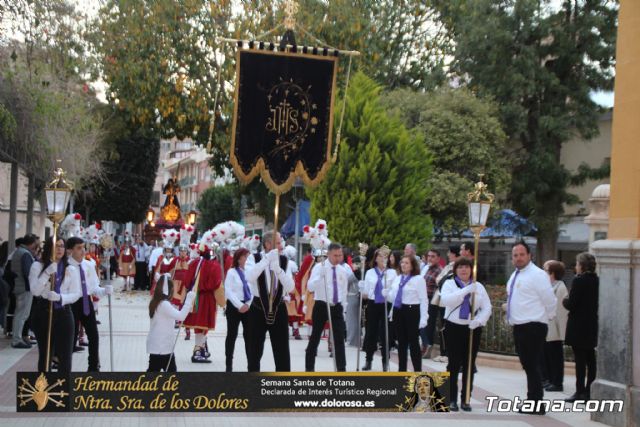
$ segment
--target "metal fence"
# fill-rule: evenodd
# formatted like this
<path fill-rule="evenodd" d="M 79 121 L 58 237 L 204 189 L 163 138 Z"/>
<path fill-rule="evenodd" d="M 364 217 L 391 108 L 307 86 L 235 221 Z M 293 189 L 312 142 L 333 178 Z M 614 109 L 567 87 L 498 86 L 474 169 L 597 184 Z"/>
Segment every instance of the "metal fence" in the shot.
<path fill-rule="evenodd" d="M 501 308 L 505 301 L 498 301 L 492 305 L 492 314 L 486 325 L 483 329 L 480 346 L 480 351 L 484 352 L 509 355 L 517 355 L 513 338 L 513 329 L 508 323 L 506 317 L 506 312 Z M 564 346 L 564 355 L 565 361 L 575 361 L 571 347 Z"/>

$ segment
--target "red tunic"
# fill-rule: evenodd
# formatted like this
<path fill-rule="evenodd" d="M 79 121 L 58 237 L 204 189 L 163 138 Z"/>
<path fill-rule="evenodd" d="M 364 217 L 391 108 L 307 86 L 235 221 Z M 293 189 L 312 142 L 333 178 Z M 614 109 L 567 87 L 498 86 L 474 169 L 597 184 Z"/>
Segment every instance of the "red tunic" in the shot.
<path fill-rule="evenodd" d="M 130 253 L 126 254 L 126 247 L 122 246 L 120 251 L 119 264 L 119 275 L 123 277 L 131 277 L 135 276 L 135 259 L 136 253 L 135 248 L 130 247 L 128 252 Z"/>
<path fill-rule="evenodd" d="M 177 306 L 181 306 L 184 300 L 186 293 L 186 286 L 185 279 L 188 273 L 189 267 L 189 259 L 188 257 L 184 259 L 178 257 L 173 274 L 174 294 L 171 300 L 171 303 Z"/>
<path fill-rule="evenodd" d="M 164 255 L 161 255 L 157 260 L 152 279 L 151 296 L 154 294 L 156 285 L 155 273 L 162 274 L 166 273 L 171 274 L 176 264 L 178 258 L 174 256 L 169 263 L 164 263 Z"/>
<path fill-rule="evenodd" d="M 202 264 L 200 268 L 197 292 L 196 302 L 184 322 L 185 328 L 192 328 L 206 333 L 210 329 L 215 329 L 216 313 L 216 306 L 215 291 L 221 287 L 222 283 L 221 279 L 222 275 L 222 271 L 220 265 L 217 260 L 206 260 L 202 259 Z M 189 269 L 185 277 L 185 282 L 187 289 L 195 282 L 196 271 L 201 261 L 198 258 L 189 264 Z"/>

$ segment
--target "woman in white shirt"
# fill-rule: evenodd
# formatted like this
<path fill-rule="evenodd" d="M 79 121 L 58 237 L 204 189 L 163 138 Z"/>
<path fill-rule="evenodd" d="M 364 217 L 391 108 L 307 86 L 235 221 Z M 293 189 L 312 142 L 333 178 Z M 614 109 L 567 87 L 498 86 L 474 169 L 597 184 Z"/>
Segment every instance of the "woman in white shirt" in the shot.
<path fill-rule="evenodd" d="M 53 301 L 53 306 L 51 334 L 50 364 L 55 353 L 57 359 L 58 373 L 65 375 L 71 372 L 75 321 L 72 311 L 71 304 L 78 300 L 83 294 L 79 283 L 72 279 L 76 276 L 70 273 L 75 267 L 68 265 L 65 248 L 65 240 L 57 239 L 54 254 L 53 239 L 49 237 L 45 242 L 41 260 L 33 263 L 30 270 L 29 277 L 30 289 L 34 297 L 34 306 L 32 312 L 32 327 L 38 343 L 38 372 L 49 371 L 50 366 L 46 366 L 46 357 L 48 341 L 49 319 L 49 309 Z M 52 291 L 51 284 L 53 278 L 54 286 Z M 51 262 L 53 254 L 56 262 Z"/>
<path fill-rule="evenodd" d="M 392 312 L 393 322 L 395 326 L 398 343 L 399 372 L 407 372 L 407 350 L 409 346 L 414 372 L 420 372 L 422 368 L 421 350 L 419 340 L 419 329 L 427 326 L 428 313 L 426 283 L 420 272 L 419 264 L 415 257 L 404 255 L 400 261 L 401 275 L 394 280 L 390 290 L 383 290 L 383 295 L 386 294 L 387 298 L 393 305 Z"/>
<path fill-rule="evenodd" d="M 167 372 L 174 372 L 177 370 L 173 352 L 176 335 L 174 326 L 176 321 L 182 322 L 186 318 L 192 307 L 195 296 L 193 290 L 187 293 L 183 307 L 179 311 L 171 304 L 170 299 L 173 294 L 173 282 L 169 279 L 168 275 L 162 275 L 155 288 L 153 297 L 149 305 L 149 313 L 151 320 L 150 330 L 147 339 L 146 347 L 149 354 L 149 364 L 147 372 L 159 372 L 163 370 Z"/>
<path fill-rule="evenodd" d="M 544 362 L 543 377 L 548 384 L 545 386 L 545 390 L 554 392 L 563 391 L 564 367 L 564 358 L 563 347 L 569 311 L 563 306 L 562 302 L 568 295 L 568 290 L 562 279 L 565 273 L 565 267 L 562 262 L 553 260 L 545 261 L 543 268 L 550 278 L 550 282 L 557 300 L 556 316 L 549 321 L 547 335 L 544 350 Z"/>
<path fill-rule="evenodd" d="M 225 296 L 228 302 L 226 306 L 225 314 L 227 318 L 227 334 L 225 342 L 226 372 L 232 372 L 235 343 L 238 333 L 239 324 L 242 323 L 245 352 L 248 360 L 249 347 L 249 342 L 247 338 L 248 316 L 248 312 L 253 298 L 250 286 L 245 275 L 245 266 L 249 253 L 248 249 L 242 248 L 235 252 L 233 259 L 233 265 L 227 272 L 224 285 Z"/>
<path fill-rule="evenodd" d="M 389 288 L 397 276 L 396 271 L 387 267 L 389 259 L 385 259 L 383 255 L 377 249 L 374 254 L 375 267 L 368 270 L 365 275 L 364 280 L 359 282 L 360 289 L 364 298 L 368 300 L 366 308 L 366 318 L 364 348 L 366 355 L 366 362 L 362 369 L 365 371 L 371 370 L 373 355 L 377 350 L 379 340 L 381 343 L 381 350 L 383 365 L 383 371 L 387 371 L 388 367 L 386 343 L 389 340 L 384 338 L 385 330 L 385 322 L 388 321 L 385 317 L 385 303 L 387 306 L 387 313 L 391 312 L 391 304 L 387 302 L 383 294 L 384 290 Z"/>
<path fill-rule="evenodd" d="M 485 289 L 480 282 L 473 283 L 472 276 L 473 261 L 467 258 L 462 257 L 455 261 L 452 269 L 454 277 L 445 281 L 441 291 L 441 302 L 445 307 L 445 339 L 448 355 L 448 362 L 447 369 L 450 373 L 450 411 L 457 411 L 458 374 L 462 369 L 461 408 L 465 411 L 471 411 L 470 403 L 465 401 L 466 387 L 468 376 L 469 335 L 473 330 L 472 372 L 479 347 L 482 329 L 491 315 L 491 302 Z M 475 293 L 473 305 L 474 311 L 473 320 L 471 320 L 471 293 Z M 473 385 L 473 372 L 471 378 L 471 390 Z"/>

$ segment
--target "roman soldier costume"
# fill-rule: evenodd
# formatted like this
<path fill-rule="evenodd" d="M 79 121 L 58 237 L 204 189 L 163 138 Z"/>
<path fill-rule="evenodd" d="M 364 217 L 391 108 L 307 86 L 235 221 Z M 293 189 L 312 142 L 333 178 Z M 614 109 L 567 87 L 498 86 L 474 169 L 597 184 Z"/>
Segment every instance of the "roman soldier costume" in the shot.
<path fill-rule="evenodd" d="M 125 282 L 124 290 L 127 291 L 131 290 L 132 283 L 136 273 L 135 260 L 135 248 L 131 247 L 131 238 L 126 234 L 124 244 L 121 248 L 118 261 L 119 269 L 119 275 L 124 278 Z"/>

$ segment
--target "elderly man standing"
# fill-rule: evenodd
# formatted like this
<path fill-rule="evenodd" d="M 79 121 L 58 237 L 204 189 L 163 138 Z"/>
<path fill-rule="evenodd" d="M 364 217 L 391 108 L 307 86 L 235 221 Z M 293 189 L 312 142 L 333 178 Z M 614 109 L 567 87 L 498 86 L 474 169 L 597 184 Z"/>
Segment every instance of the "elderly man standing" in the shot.
<path fill-rule="evenodd" d="M 544 349 L 548 328 L 548 320 L 555 318 L 557 301 L 550 284 L 549 276 L 531 261 L 530 247 L 524 242 L 518 242 L 512 248 L 512 263 L 516 269 L 512 274 L 507 285 L 507 317 L 509 324 L 513 325 L 513 333 L 516 350 L 527 377 L 527 399 L 536 402 L 540 401 L 543 397 L 543 389 L 540 366 L 540 362 Z M 523 413 L 544 415 L 544 408 L 534 407 L 529 410 L 519 409 Z"/>

